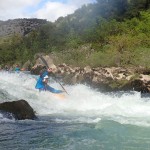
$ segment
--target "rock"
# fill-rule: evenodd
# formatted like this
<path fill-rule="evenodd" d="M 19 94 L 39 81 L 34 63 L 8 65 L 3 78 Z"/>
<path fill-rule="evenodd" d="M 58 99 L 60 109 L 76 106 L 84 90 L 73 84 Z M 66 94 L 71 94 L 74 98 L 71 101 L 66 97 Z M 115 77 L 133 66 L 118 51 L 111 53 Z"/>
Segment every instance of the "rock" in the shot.
<path fill-rule="evenodd" d="M 56 70 L 55 75 L 60 77 L 59 78 L 63 83 L 68 84 L 72 84 L 70 85 L 77 84 L 81 84 L 79 83 L 85 84 L 83 83 L 90 85 L 91 87 L 99 89 L 101 91 L 105 92 L 118 91 L 122 90 L 124 91 L 128 91 L 133 90 L 138 91 L 143 93 L 150 92 L 150 77 L 149 75 L 141 74 L 137 73 L 137 69 L 135 68 L 112 67 L 110 68 L 106 67 L 106 68 L 99 67 L 95 68 L 91 68 L 90 66 L 83 67 L 85 68 L 77 67 L 71 68 L 71 67 L 65 64 L 60 64 L 62 65 L 58 65 Z M 37 69 L 36 67 L 35 71 Z"/>
<path fill-rule="evenodd" d="M 56 66 L 54 65 L 52 56 L 47 55 L 43 56 L 45 55 L 42 55 L 43 58 L 47 63 L 50 68 L 56 68 Z M 33 66 L 41 65 L 45 65 L 43 61 L 42 62 L 41 58 L 38 58 L 36 61 L 35 65 Z"/>
<path fill-rule="evenodd" d="M 27 101 L 23 100 L 18 100 L 20 101 L 5 102 L 0 104 L 0 109 L 3 113 L 4 112 L 12 113 L 16 120 L 19 120 L 32 119 L 32 120 L 36 118 L 36 116 L 33 109 L 28 103 Z"/>
<path fill-rule="evenodd" d="M 30 60 L 27 61 L 27 63 L 26 61 L 22 67 L 23 72 L 24 71 L 27 70 L 31 70 L 31 67 L 32 65 Z"/>
<path fill-rule="evenodd" d="M 90 66 L 88 66 L 84 67 L 84 69 L 85 73 L 89 73 L 93 71 L 92 70 Z"/>
<path fill-rule="evenodd" d="M 52 68 L 54 72 L 57 72 L 57 69 L 53 62 L 53 60 L 52 56 L 48 55 L 40 54 L 39 54 L 35 55 L 35 57 L 36 61 L 34 65 L 31 69 L 31 74 L 38 75 L 39 75 L 41 70 L 45 68 L 46 69 L 48 67 Z M 43 60 L 38 56 L 41 55 L 45 61 L 44 63 Z M 45 63 L 46 61 L 47 65 Z"/>
<path fill-rule="evenodd" d="M 32 67 L 30 72 L 32 73 L 30 74 L 39 75 L 41 70 L 46 68 L 44 67 L 46 66 L 41 65 L 37 65 L 37 66 Z"/>
<path fill-rule="evenodd" d="M 126 89 L 128 89 L 133 88 L 134 90 L 142 93 L 149 93 L 149 90 L 147 86 L 143 81 L 139 79 L 136 79 L 132 81 L 127 84 L 128 85 L 130 86 Z"/>

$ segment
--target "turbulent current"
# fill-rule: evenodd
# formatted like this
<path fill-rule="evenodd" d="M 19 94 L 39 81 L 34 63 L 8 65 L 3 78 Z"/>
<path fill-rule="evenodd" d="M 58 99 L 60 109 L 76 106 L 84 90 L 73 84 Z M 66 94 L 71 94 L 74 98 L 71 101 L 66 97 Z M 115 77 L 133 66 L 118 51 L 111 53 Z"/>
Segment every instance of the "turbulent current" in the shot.
<path fill-rule="evenodd" d="M 150 96 L 143 96 L 138 92 L 131 91 L 131 92 L 102 93 L 85 85 L 80 84 L 71 86 L 65 84 L 65 88 L 69 94 L 64 100 L 59 99 L 48 92 L 40 92 L 34 88 L 38 77 L 39 76 L 34 76 L 27 73 L 18 73 L 6 72 L 0 71 L 0 103 L 8 101 L 11 101 L 23 99 L 27 101 L 35 111 L 38 118 L 37 120 L 31 120 L 17 121 L 14 119 L 8 119 L 3 116 L 3 114 L 0 114 L 0 150 L 60 150 L 131 150 L 150 150 Z M 60 85 L 51 79 L 48 84 L 57 89 L 61 89 Z"/>

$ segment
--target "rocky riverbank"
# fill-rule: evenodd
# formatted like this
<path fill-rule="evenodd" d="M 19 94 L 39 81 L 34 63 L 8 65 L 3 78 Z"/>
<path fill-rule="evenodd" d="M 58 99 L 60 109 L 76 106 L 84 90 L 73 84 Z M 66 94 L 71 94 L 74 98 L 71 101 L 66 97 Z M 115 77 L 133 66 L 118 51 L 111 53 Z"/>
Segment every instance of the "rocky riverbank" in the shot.
<path fill-rule="evenodd" d="M 68 65 L 64 64 L 61 64 L 56 66 L 53 62 L 52 58 L 49 56 L 43 56 L 46 61 L 50 67 L 52 67 L 55 73 L 56 77 L 58 77 L 65 84 L 78 84 L 82 83 L 83 84 L 87 84 L 94 88 L 96 88 L 101 91 L 105 92 L 118 91 L 131 91 L 133 90 L 138 91 L 144 93 L 149 93 L 150 91 L 150 70 L 141 67 L 141 68 L 132 67 L 130 68 L 116 67 L 106 68 L 108 67 L 102 68 L 103 67 L 92 68 L 89 66 L 83 67 L 85 68 L 77 67 L 72 67 Z M 31 74 L 36 74 L 38 75 L 40 71 L 44 66 L 43 62 L 38 58 L 34 66 L 31 70 Z"/>

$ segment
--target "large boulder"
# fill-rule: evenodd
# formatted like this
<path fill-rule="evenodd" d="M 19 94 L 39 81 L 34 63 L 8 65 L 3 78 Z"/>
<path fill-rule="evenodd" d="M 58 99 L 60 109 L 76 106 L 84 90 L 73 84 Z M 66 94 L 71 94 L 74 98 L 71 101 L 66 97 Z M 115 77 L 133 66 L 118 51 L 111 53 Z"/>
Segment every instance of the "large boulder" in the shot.
<path fill-rule="evenodd" d="M 32 120 L 36 118 L 35 112 L 34 112 L 33 108 L 29 105 L 27 101 L 23 100 L 18 100 L 20 101 L 5 102 L 0 104 L 0 111 L 6 113 L 12 113 L 12 115 L 16 118 L 14 119 L 19 120 L 32 119 Z"/>
<path fill-rule="evenodd" d="M 35 63 L 33 67 L 32 67 L 30 71 L 31 71 L 31 74 L 38 75 L 39 75 L 41 70 L 48 67 L 53 68 L 53 71 L 56 71 L 57 69 L 58 68 L 54 65 L 53 60 L 53 56 L 49 55 L 39 54 L 41 53 L 35 55 Z M 43 61 L 44 59 L 44 63 Z"/>
<path fill-rule="evenodd" d="M 46 67 L 42 65 L 39 65 L 32 67 L 30 73 L 34 75 L 40 75 L 40 71 L 44 69 L 46 69 Z"/>
<path fill-rule="evenodd" d="M 55 66 L 53 61 L 53 57 L 49 55 L 42 55 L 41 57 L 44 59 L 50 68 L 56 68 L 56 66 Z M 45 64 L 39 56 L 36 60 L 34 67 L 40 65 L 46 66 L 45 65 Z"/>
<path fill-rule="evenodd" d="M 23 64 L 22 69 L 24 71 L 32 70 L 31 69 L 32 64 L 30 60 L 29 60 Z"/>

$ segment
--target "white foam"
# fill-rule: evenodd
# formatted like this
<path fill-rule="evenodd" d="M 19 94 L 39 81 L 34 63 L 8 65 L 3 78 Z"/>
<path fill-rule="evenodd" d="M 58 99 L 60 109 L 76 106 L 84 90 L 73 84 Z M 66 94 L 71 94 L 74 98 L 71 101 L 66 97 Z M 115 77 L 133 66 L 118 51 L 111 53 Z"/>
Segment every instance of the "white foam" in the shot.
<path fill-rule="evenodd" d="M 12 97 L 16 97 L 16 99 L 26 99 L 29 103 L 37 113 L 39 115 L 50 115 L 54 114 L 69 115 L 74 114 L 79 116 L 81 115 L 86 117 L 83 120 L 88 122 L 89 117 L 92 117 L 91 123 L 98 118 L 108 118 L 117 121 L 121 123 L 133 124 L 137 121 L 138 126 L 139 124 L 145 125 L 150 125 L 150 120 L 149 122 L 150 114 L 150 103 L 149 98 L 147 99 L 141 98 L 140 93 L 136 92 L 130 93 L 125 93 L 120 96 L 116 96 L 115 94 L 107 95 L 96 91 L 84 85 L 64 86 L 69 94 L 65 100 L 60 100 L 54 97 L 48 92 L 43 92 L 39 93 L 39 91 L 34 88 L 36 83 L 36 77 L 34 76 L 21 73 L 16 73 L 0 72 L 0 89 L 6 90 Z M 55 88 L 61 89 L 60 85 L 55 82 L 51 83 L 50 81 L 50 85 Z"/>
<path fill-rule="evenodd" d="M 58 123 L 66 123 L 64 122 L 70 123 L 74 123 L 72 122 L 77 123 L 89 123 L 87 124 L 97 123 L 101 121 L 101 118 L 91 119 L 93 118 L 84 117 L 81 117 L 74 119 L 75 118 L 71 119 L 63 119 L 57 118 L 54 120 Z"/>

